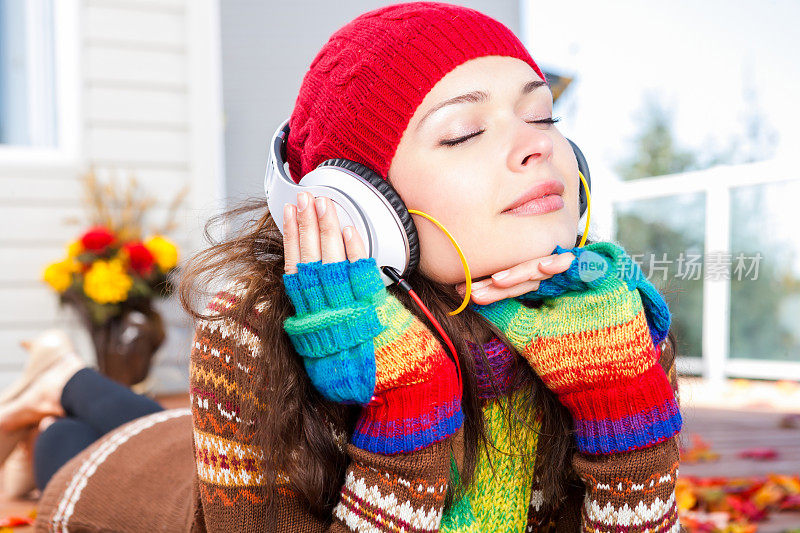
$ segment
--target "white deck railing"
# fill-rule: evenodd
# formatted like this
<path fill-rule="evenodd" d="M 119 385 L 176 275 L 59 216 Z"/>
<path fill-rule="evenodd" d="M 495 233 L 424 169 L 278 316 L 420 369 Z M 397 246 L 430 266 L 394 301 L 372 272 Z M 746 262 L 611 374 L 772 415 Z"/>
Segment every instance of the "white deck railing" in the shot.
<path fill-rule="evenodd" d="M 696 193 L 703 193 L 705 205 L 704 254 L 731 253 L 731 191 L 738 187 L 789 182 L 800 183 L 800 174 L 783 159 L 739 165 L 722 165 L 705 170 L 612 183 L 609 187 L 609 197 L 618 203 Z M 702 375 L 706 379 L 720 383 L 727 377 L 800 380 L 800 353 L 796 354 L 796 361 L 777 361 L 755 357 L 729 359 L 730 317 L 730 276 L 703 278 L 702 343 L 702 358 L 684 357 L 678 359 L 678 372 Z M 800 238 L 792 237 L 786 244 L 800 250 Z M 787 198 L 786 205 L 788 209 L 800 199 Z M 612 236 L 616 234 L 611 215 Z M 791 234 L 793 227 L 786 231 Z"/>

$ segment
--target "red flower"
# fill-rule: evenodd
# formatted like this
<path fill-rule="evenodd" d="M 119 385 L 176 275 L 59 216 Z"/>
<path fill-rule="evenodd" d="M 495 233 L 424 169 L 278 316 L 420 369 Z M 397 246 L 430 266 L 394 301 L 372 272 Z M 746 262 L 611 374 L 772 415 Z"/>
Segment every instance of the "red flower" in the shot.
<path fill-rule="evenodd" d="M 114 241 L 115 237 L 111 231 L 102 226 L 95 226 L 97 227 L 90 228 L 80 239 L 85 249 L 90 251 L 99 252 L 103 250 Z"/>
<path fill-rule="evenodd" d="M 151 273 L 155 260 L 151 252 L 139 241 L 126 243 L 123 247 L 123 249 L 127 254 L 129 258 L 129 263 L 131 268 L 140 275 L 147 277 Z"/>

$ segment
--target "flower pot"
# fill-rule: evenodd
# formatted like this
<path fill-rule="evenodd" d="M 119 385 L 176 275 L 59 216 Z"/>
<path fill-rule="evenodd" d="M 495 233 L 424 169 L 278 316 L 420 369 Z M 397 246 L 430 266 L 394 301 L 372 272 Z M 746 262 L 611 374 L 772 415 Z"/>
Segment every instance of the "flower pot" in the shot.
<path fill-rule="evenodd" d="M 122 384 L 129 386 L 143 381 L 149 373 L 153 356 L 166 337 L 161 316 L 149 306 L 140 308 L 125 309 L 122 313 L 103 324 L 89 324 L 89 330 L 95 349 L 98 366 L 101 373 Z"/>

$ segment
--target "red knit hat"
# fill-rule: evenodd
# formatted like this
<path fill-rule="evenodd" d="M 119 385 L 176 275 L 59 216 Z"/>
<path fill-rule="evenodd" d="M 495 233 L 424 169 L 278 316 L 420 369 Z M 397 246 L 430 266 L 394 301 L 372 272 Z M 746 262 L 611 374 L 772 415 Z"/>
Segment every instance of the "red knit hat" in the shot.
<path fill-rule="evenodd" d="M 505 25 L 473 9 L 440 2 L 409 2 L 387 6 L 364 13 L 335 32 L 313 60 L 304 78 L 289 122 L 290 132 L 287 144 L 287 157 L 291 177 L 295 182 L 329 158 L 346 158 L 365 165 L 385 178 L 400 139 L 416 109 L 433 86 L 452 69 L 473 58 L 492 55 L 509 56 L 524 60 L 545 81 L 545 77 L 518 38 Z"/>

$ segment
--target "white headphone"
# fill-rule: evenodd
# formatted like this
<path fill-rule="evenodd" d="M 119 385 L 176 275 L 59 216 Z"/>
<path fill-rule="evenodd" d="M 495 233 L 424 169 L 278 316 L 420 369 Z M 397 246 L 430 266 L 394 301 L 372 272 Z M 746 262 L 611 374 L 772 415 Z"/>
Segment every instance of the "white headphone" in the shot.
<path fill-rule="evenodd" d="M 387 181 L 364 165 L 345 159 L 330 159 L 323 162 L 296 183 L 291 179 L 285 159 L 285 149 L 289 131 L 287 118 L 276 131 L 270 143 L 270 156 L 266 171 L 264 185 L 270 211 L 281 232 L 283 225 L 283 207 L 285 203 L 295 203 L 297 192 L 306 191 L 316 196 L 325 196 L 333 201 L 341 228 L 352 224 L 364 241 L 367 256 L 375 258 L 378 267 L 388 266 L 405 275 L 417 266 L 419 259 L 418 239 L 413 220 L 399 196 Z M 382 271 L 383 282 L 388 286 L 395 282 Z"/>

